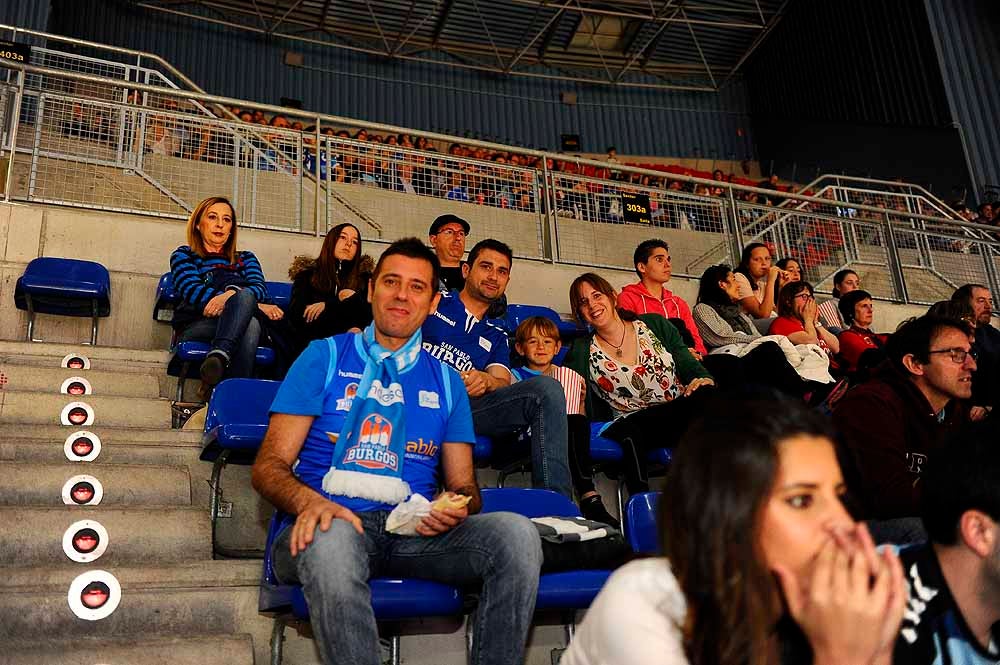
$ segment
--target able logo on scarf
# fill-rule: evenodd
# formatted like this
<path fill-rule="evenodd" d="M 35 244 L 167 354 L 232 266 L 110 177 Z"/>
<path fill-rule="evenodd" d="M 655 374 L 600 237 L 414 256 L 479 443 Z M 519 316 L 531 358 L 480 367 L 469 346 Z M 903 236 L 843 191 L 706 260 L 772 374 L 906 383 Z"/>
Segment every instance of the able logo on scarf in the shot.
<path fill-rule="evenodd" d="M 360 429 L 360 437 L 355 445 L 347 449 L 343 459 L 343 465 L 354 464 L 370 470 L 389 470 L 396 472 L 399 468 L 399 462 L 398 455 L 390 450 L 389 445 L 392 437 L 393 427 L 392 423 L 381 414 L 371 414 L 362 421 Z"/>

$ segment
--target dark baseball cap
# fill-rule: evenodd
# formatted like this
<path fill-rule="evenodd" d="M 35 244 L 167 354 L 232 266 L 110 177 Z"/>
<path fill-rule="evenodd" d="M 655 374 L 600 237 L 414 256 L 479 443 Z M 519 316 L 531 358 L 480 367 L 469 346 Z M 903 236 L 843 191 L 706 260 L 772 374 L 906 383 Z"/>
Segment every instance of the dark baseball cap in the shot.
<path fill-rule="evenodd" d="M 462 226 L 466 234 L 470 233 L 471 227 L 467 221 L 453 214 L 445 214 L 436 218 L 429 228 L 429 235 L 436 235 L 440 229 L 442 227 L 450 223 L 456 223 Z"/>

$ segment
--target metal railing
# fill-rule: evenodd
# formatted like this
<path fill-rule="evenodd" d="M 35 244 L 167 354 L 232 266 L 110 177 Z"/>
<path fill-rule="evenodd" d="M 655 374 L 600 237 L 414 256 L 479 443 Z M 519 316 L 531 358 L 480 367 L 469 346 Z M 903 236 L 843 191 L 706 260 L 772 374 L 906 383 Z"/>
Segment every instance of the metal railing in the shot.
<path fill-rule="evenodd" d="M 539 162 L 531 168 L 352 138 L 336 132 L 349 128 L 476 146 L 505 155 L 513 150 L 507 146 L 232 99 L 129 80 L 6 63 L 14 83 L 0 84 L 0 116 L 8 174 L 4 197 L 183 219 L 200 198 L 221 193 L 232 197 L 242 226 L 321 235 L 341 220 L 357 223 L 365 237 L 388 240 L 405 235 L 424 235 L 431 218 L 447 210 L 467 217 L 478 232 L 504 240 L 522 257 L 586 266 L 630 267 L 632 250 L 639 241 L 654 235 L 670 241 L 676 275 L 697 277 L 711 263 L 736 263 L 740 246 L 751 241 L 767 242 L 776 258 L 790 255 L 800 261 L 808 279 L 824 290 L 835 271 L 850 266 L 862 273 L 867 287 L 878 297 L 899 302 L 929 302 L 948 295 L 956 285 L 975 279 L 997 289 L 999 245 L 990 228 L 915 211 L 787 193 L 782 208 L 758 202 L 771 191 L 615 164 L 615 180 L 607 163 L 530 150 L 515 151 Z M 238 106 L 302 119 L 309 133 L 217 118 L 202 111 L 215 105 Z M 650 200 L 649 224 L 628 223 L 622 207 L 622 193 L 646 194 Z M 29 80 L 36 75 L 52 82 L 45 90 L 32 89 Z M 103 85 L 111 94 L 92 92 Z"/>
<path fill-rule="evenodd" d="M 831 199 L 849 204 L 863 203 L 877 207 L 893 210 L 899 210 L 960 221 L 963 219 L 958 212 L 922 186 L 911 183 L 863 177 L 832 174 L 822 174 L 800 189 L 804 192 L 812 192 L 814 196 Z"/>

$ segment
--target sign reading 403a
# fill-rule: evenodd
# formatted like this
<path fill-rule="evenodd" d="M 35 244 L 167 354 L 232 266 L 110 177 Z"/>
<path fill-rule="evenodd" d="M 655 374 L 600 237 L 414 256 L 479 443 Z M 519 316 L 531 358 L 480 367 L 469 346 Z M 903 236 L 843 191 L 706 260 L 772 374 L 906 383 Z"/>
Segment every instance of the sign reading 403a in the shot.
<path fill-rule="evenodd" d="M 622 191 L 621 198 L 623 215 L 625 223 L 634 223 L 651 224 L 651 209 L 649 195 L 645 193 L 634 193 Z"/>
<path fill-rule="evenodd" d="M 0 40 L 0 60 L 4 60 L 27 64 L 30 58 L 31 46 L 26 44 L 4 40 Z"/>

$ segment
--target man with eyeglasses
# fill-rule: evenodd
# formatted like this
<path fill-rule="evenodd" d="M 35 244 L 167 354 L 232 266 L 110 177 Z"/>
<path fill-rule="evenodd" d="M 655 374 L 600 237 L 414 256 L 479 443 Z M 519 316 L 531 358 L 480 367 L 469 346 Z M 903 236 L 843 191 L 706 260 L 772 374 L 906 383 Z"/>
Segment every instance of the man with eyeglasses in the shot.
<path fill-rule="evenodd" d="M 846 446 L 844 473 L 858 518 L 880 521 L 870 525 L 879 540 L 899 542 L 919 538 L 919 522 L 885 523 L 881 521 L 916 517 L 922 488 L 920 479 L 947 433 L 967 421 L 972 387 L 972 377 L 977 368 L 971 327 L 961 321 L 926 315 L 904 323 L 889 339 L 886 345 L 887 360 L 877 370 L 872 379 L 847 393 L 834 409 L 834 421 Z"/>
<path fill-rule="evenodd" d="M 461 291 L 464 286 L 465 280 L 462 269 L 462 259 L 465 253 L 466 239 L 470 231 L 470 226 L 467 221 L 455 215 L 445 214 L 436 218 L 429 228 L 429 243 L 434 250 L 441 265 L 441 291 L 447 291 L 456 290 Z"/>
<path fill-rule="evenodd" d="M 972 413 L 973 421 L 987 418 L 1000 403 L 1000 331 L 991 325 L 993 303 L 990 290 L 986 286 L 979 284 L 967 284 L 958 288 L 951 297 L 952 302 L 967 303 L 972 308 L 975 318 L 975 344 L 978 355 L 977 362 L 979 367 L 973 383 Z"/>

